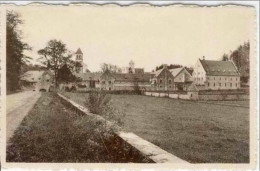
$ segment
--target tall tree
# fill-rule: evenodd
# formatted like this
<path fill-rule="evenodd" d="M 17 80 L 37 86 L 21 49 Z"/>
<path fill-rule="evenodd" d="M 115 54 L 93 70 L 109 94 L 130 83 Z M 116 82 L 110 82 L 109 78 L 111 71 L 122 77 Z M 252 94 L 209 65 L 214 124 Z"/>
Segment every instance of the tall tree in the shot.
<path fill-rule="evenodd" d="M 234 62 L 238 69 L 241 75 L 241 81 L 243 82 L 247 82 L 249 77 L 250 71 L 250 59 L 249 61 L 250 44 L 251 43 L 247 42 L 242 45 L 240 45 L 235 51 L 234 50 L 230 56 L 230 59 Z"/>
<path fill-rule="evenodd" d="M 24 53 L 25 50 L 29 50 L 31 49 L 28 44 L 22 41 L 22 33 L 20 29 L 19 31 L 19 25 L 23 24 L 23 22 L 19 14 L 13 11 L 7 11 L 6 33 L 6 73 L 7 79 L 6 81 L 7 91 L 14 91 L 19 88 L 19 83 L 21 72 L 21 68 L 23 64 L 27 64 L 25 63 L 31 58 L 27 56 Z"/>
<path fill-rule="evenodd" d="M 58 82 L 58 72 L 61 67 L 65 64 L 67 63 L 71 63 L 71 59 L 72 55 L 68 50 L 66 47 L 66 45 L 62 42 L 55 39 L 54 40 L 50 40 L 45 48 L 39 50 L 38 53 L 40 56 L 39 60 L 46 66 L 47 66 L 53 70 L 54 72 L 54 77 L 55 85 L 57 88 Z"/>

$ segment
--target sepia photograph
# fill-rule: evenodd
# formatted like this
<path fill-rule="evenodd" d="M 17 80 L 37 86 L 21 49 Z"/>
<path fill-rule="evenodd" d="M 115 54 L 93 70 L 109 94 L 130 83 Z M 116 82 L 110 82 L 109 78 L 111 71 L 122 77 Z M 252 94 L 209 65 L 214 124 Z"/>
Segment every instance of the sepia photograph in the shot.
<path fill-rule="evenodd" d="M 3 124 L 1 125 L 3 149 L 1 156 L 1 166 L 28 166 L 32 164 L 90 164 L 96 163 L 133 165 L 144 164 L 155 167 L 158 163 L 179 166 L 183 169 L 196 164 L 245 164 L 245 166 L 254 166 L 256 155 L 256 115 L 256 27 L 256 15 L 254 7 L 234 5 L 207 7 L 183 5 L 163 6 L 140 5 L 121 6 L 113 4 L 101 6 L 97 5 L 77 4 L 65 6 L 57 5 L 32 4 L 23 6 L 4 6 L 1 16 L 5 16 L 4 22 L 5 40 L 4 56 L 1 54 L 1 81 L 5 87 L 1 87 Z"/>

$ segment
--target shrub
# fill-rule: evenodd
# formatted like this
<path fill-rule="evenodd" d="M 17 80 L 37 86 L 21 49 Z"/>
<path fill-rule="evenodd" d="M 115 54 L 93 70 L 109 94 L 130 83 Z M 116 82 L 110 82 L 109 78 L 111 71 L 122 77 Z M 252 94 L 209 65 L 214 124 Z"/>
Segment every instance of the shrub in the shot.
<path fill-rule="evenodd" d="M 88 96 L 85 102 L 85 106 L 88 108 L 91 113 L 100 115 L 113 122 L 119 125 L 122 125 L 124 122 L 124 117 L 125 115 L 121 112 L 119 111 L 110 104 L 111 98 L 110 94 L 109 96 L 105 91 L 91 91 Z"/>

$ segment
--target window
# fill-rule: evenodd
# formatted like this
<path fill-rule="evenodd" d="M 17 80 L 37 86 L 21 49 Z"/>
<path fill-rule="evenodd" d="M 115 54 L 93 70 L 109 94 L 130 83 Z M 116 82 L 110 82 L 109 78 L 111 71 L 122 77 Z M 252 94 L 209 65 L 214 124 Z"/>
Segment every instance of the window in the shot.
<path fill-rule="evenodd" d="M 226 84 L 225 82 L 225 86 L 226 88 Z"/>
<path fill-rule="evenodd" d="M 210 85 L 210 83 L 208 83 L 208 88 Z"/>
<path fill-rule="evenodd" d="M 230 87 L 232 87 L 232 83 L 230 83 Z"/>
<path fill-rule="evenodd" d="M 215 83 L 213 85 L 215 88 Z"/>
<path fill-rule="evenodd" d="M 111 84 L 111 81 L 107 82 L 110 84 Z"/>
<path fill-rule="evenodd" d="M 160 85 L 160 88 L 162 88 L 162 85 Z"/>
<path fill-rule="evenodd" d="M 160 79 L 160 83 L 162 83 L 162 79 Z"/>
<path fill-rule="evenodd" d="M 219 83 L 220 88 L 221 87 L 221 83 Z"/>
<path fill-rule="evenodd" d="M 171 86 L 168 87 L 171 88 Z"/>
<path fill-rule="evenodd" d="M 168 81 L 170 85 L 172 82 L 172 80 L 170 79 Z"/>

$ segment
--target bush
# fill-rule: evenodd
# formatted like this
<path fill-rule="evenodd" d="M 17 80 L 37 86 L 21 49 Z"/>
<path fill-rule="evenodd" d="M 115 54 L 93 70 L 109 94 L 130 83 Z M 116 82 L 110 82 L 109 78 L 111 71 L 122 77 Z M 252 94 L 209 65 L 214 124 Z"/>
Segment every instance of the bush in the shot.
<path fill-rule="evenodd" d="M 89 110 L 91 113 L 100 115 L 113 122 L 117 123 L 118 125 L 122 125 L 124 122 L 124 117 L 125 115 L 121 112 L 120 112 L 110 104 L 111 98 L 105 91 L 91 91 L 88 96 L 86 100 L 85 105 Z"/>

